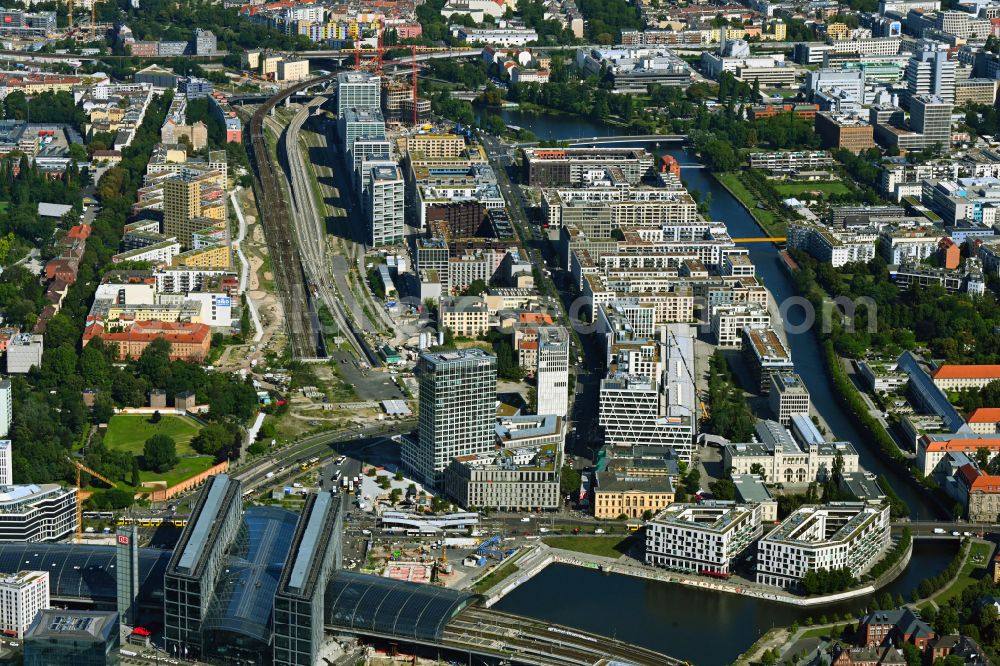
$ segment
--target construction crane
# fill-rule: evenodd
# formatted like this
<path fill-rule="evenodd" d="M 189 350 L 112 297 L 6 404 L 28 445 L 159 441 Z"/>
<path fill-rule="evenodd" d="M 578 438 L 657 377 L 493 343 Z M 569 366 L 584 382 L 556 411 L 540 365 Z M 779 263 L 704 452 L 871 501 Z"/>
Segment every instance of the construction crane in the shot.
<path fill-rule="evenodd" d="M 93 40 L 96 38 L 96 7 L 98 3 L 98 0 L 91 0 L 90 32 L 90 39 Z"/>
<path fill-rule="evenodd" d="M 85 472 L 89 474 L 93 477 L 113 487 L 118 484 L 76 460 L 72 458 L 66 458 L 75 467 L 77 492 L 76 497 L 76 540 L 79 544 L 82 540 L 82 506 L 83 500 L 81 496 L 81 472 Z"/>

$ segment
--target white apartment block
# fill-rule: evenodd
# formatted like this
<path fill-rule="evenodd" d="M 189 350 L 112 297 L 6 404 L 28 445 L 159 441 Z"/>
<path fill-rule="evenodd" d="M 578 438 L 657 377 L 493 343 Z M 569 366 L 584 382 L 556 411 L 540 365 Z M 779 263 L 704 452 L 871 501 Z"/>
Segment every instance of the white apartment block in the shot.
<path fill-rule="evenodd" d="M 672 504 L 646 524 L 646 564 L 680 571 L 730 573 L 731 564 L 762 535 L 762 512 L 759 504 L 739 505 L 732 502 L 706 501 L 699 504 Z"/>
<path fill-rule="evenodd" d="M 726 347 L 740 348 L 742 344 L 742 332 L 745 327 L 753 329 L 768 327 L 771 322 L 767 307 L 756 303 L 740 303 L 738 304 L 724 304 L 713 307 L 710 317 L 711 330 L 719 346 Z"/>
<path fill-rule="evenodd" d="M 823 226 L 793 224 L 788 227 L 788 241 L 789 247 L 801 249 L 821 261 L 829 263 L 834 267 L 839 267 L 852 262 L 867 262 L 874 258 L 878 239 L 878 235 L 874 229 L 848 232 L 836 231 Z"/>
<path fill-rule="evenodd" d="M 536 371 L 536 386 L 537 406 L 536 413 L 542 415 L 552 414 L 564 418 L 568 412 L 568 389 L 570 353 L 569 333 L 565 327 L 547 326 L 538 328 L 538 347 Z"/>
<path fill-rule="evenodd" d="M 817 506 L 803 506 L 790 515 L 774 530 L 759 540 L 757 550 L 757 567 L 756 582 L 786 588 L 795 588 L 808 571 L 848 568 L 856 580 L 864 575 L 881 556 L 890 543 L 889 505 L 876 506 L 858 502 L 844 502 Z"/>
<path fill-rule="evenodd" d="M 0 578 L 0 631 L 15 633 L 19 639 L 23 637 L 38 611 L 50 607 L 49 573 L 44 571 L 23 571 Z"/>
<path fill-rule="evenodd" d="M 367 196 L 365 200 L 368 225 L 368 244 L 372 247 L 401 244 L 404 236 L 404 182 L 399 166 L 381 165 L 372 167 L 366 176 L 368 183 L 366 188 Z"/>
<path fill-rule="evenodd" d="M 0 437 L 7 437 L 9 433 L 13 415 L 12 394 L 12 385 L 10 379 L 0 380 Z M 0 481 L 0 485 L 8 485 L 10 481 L 4 482 Z"/>
<path fill-rule="evenodd" d="M 10 440 L 0 440 L 0 486 L 9 486 L 13 485 L 12 459 L 12 444 Z"/>

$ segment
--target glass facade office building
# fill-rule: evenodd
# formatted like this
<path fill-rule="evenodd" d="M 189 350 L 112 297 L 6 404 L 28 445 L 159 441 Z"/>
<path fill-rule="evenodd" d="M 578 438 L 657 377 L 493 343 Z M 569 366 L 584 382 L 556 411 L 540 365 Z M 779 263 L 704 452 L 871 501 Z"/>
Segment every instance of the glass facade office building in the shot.
<path fill-rule="evenodd" d="M 120 662 L 118 651 L 120 643 L 118 617 L 114 611 L 76 611 L 57 609 L 47 609 L 39 612 L 24 639 L 24 666 L 117 666 Z"/>
<path fill-rule="evenodd" d="M 416 370 L 419 378 L 419 406 L 418 441 L 404 441 L 402 455 L 403 465 L 426 483 L 440 485 L 444 471 L 454 457 L 488 452 L 494 448 L 495 432 L 497 364 L 495 356 L 480 349 L 471 348 L 462 350 L 421 354 Z"/>
<path fill-rule="evenodd" d="M 227 475 L 218 475 L 211 478 L 201 493 L 188 525 L 184 530 L 169 562 L 164 580 L 164 616 L 165 642 L 168 653 L 183 658 L 199 658 L 202 654 L 202 631 L 216 585 L 226 561 L 227 552 L 241 525 L 242 509 L 241 484 Z"/>
<path fill-rule="evenodd" d="M 330 493 L 319 493 L 309 495 L 295 532 L 288 558 L 282 572 L 274 602 L 274 666 L 312 666 L 316 661 L 324 634 L 324 602 L 326 589 L 332 573 L 341 566 L 343 519 L 341 498 Z"/>

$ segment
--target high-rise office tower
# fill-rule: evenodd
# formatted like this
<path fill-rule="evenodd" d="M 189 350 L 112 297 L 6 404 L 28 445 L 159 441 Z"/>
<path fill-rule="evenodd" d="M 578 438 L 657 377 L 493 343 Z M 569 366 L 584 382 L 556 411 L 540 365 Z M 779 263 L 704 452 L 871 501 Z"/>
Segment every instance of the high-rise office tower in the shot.
<path fill-rule="evenodd" d="M 380 77 L 367 72 L 348 71 L 339 73 L 337 79 L 338 86 L 337 91 L 337 113 L 340 118 L 347 109 L 353 108 L 369 110 L 379 110 L 381 101 L 381 82 Z"/>
<path fill-rule="evenodd" d="M 538 348 L 536 374 L 537 388 L 537 414 L 553 414 L 564 418 L 568 411 L 569 346 L 569 333 L 564 327 L 549 326 L 538 328 Z"/>
<path fill-rule="evenodd" d="M 922 50 L 913 54 L 906 65 L 905 74 L 907 89 L 911 97 L 926 94 L 936 95 L 946 102 L 954 102 L 956 74 L 956 62 L 949 59 L 947 50 Z"/>
<path fill-rule="evenodd" d="M 480 349 L 471 348 L 457 351 L 425 353 L 420 356 L 417 366 L 419 389 L 419 413 L 417 442 L 405 440 L 401 456 L 404 466 L 426 483 L 438 484 L 445 469 L 454 457 L 488 452 L 494 448 L 495 437 L 496 391 L 497 364 L 495 356 Z"/>
<path fill-rule="evenodd" d="M 944 150 L 950 146 L 951 134 L 951 118 L 953 105 L 934 95 L 919 95 L 911 98 L 910 107 L 911 112 L 910 121 L 911 128 L 925 136 L 927 146 L 932 147 L 938 143 Z"/>

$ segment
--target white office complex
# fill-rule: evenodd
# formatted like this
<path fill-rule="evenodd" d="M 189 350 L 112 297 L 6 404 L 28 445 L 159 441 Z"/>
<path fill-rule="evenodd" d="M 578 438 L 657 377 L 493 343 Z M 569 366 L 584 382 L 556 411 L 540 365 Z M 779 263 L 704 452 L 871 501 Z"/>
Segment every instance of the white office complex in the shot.
<path fill-rule="evenodd" d="M 368 183 L 366 187 L 365 209 L 368 225 L 368 243 L 370 247 L 401 244 L 404 236 L 404 179 L 398 166 L 386 164 L 371 167 L 366 175 Z"/>
<path fill-rule="evenodd" d="M 10 379 L 0 380 L 0 437 L 6 437 L 9 433 L 13 415 L 12 394 L 12 385 Z M 0 484 L 9 483 L 9 481 L 4 481 L 0 480 Z"/>
<path fill-rule="evenodd" d="M 634 350 L 619 350 L 618 358 L 608 375 L 601 383 L 599 398 L 599 425 L 603 427 L 605 444 L 630 448 L 639 445 L 668 447 L 674 450 L 680 459 L 689 462 L 693 453 L 693 442 L 697 428 L 697 415 L 695 409 L 693 341 L 689 324 L 674 324 L 661 329 L 661 339 Z M 646 354 L 645 349 L 655 349 L 651 356 Z"/>
<path fill-rule="evenodd" d="M 74 532 L 76 525 L 76 513 L 75 500 L 77 489 L 72 487 L 63 487 L 55 484 L 0 486 L 0 542 L 27 542 L 56 541 L 68 537 Z"/>
<path fill-rule="evenodd" d="M 495 448 L 496 378 L 496 357 L 480 349 L 472 348 L 461 350 L 421 354 L 416 368 L 419 386 L 419 413 L 417 441 L 404 440 L 402 451 L 402 464 L 425 483 L 438 485 L 445 469 L 455 457 L 489 452 Z"/>
<path fill-rule="evenodd" d="M 22 638 L 39 610 L 50 608 L 49 573 L 44 571 L 21 571 L 0 578 L 0 630 L 10 635 L 16 634 L 17 638 Z"/>
<path fill-rule="evenodd" d="M 646 563 L 675 570 L 695 572 L 730 573 L 731 564 L 762 534 L 762 512 L 759 504 L 742 505 L 721 501 L 706 501 L 699 504 L 672 504 L 646 524 Z"/>
<path fill-rule="evenodd" d="M 940 50 L 925 50 L 914 53 L 908 62 L 905 71 L 907 90 L 911 96 L 924 95 L 935 95 L 947 102 L 952 102 L 955 96 L 956 68 L 957 62 L 949 58 L 948 50 Z"/>
<path fill-rule="evenodd" d="M 339 73 L 337 77 L 337 113 L 340 118 L 347 109 L 353 108 L 362 109 L 379 109 L 381 101 L 381 81 L 379 77 L 367 72 L 353 71 Z"/>
<path fill-rule="evenodd" d="M 537 414 L 544 415 L 552 414 L 564 418 L 568 411 L 569 346 L 569 333 L 565 327 L 550 326 L 538 328 L 538 349 L 536 371 Z"/>
<path fill-rule="evenodd" d="M 811 570 L 847 568 L 857 580 L 872 567 L 891 543 L 888 505 L 879 506 L 858 502 L 845 502 L 816 506 L 803 506 L 790 515 L 775 530 L 758 541 L 756 579 L 758 583 L 786 588 L 797 587 L 806 573 Z"/>
<path fill-rule="evenodd" d="M 355 186 L 363 191 L 366 184 L 364 177 L 369 167 L 365 167 L 365 162 L 391 162 L 392 149 L 390 143 L 386 139 L 372 138 L 359 138 L 354 141 L 350 154 L 352 166 L 352 176 Z"/>

